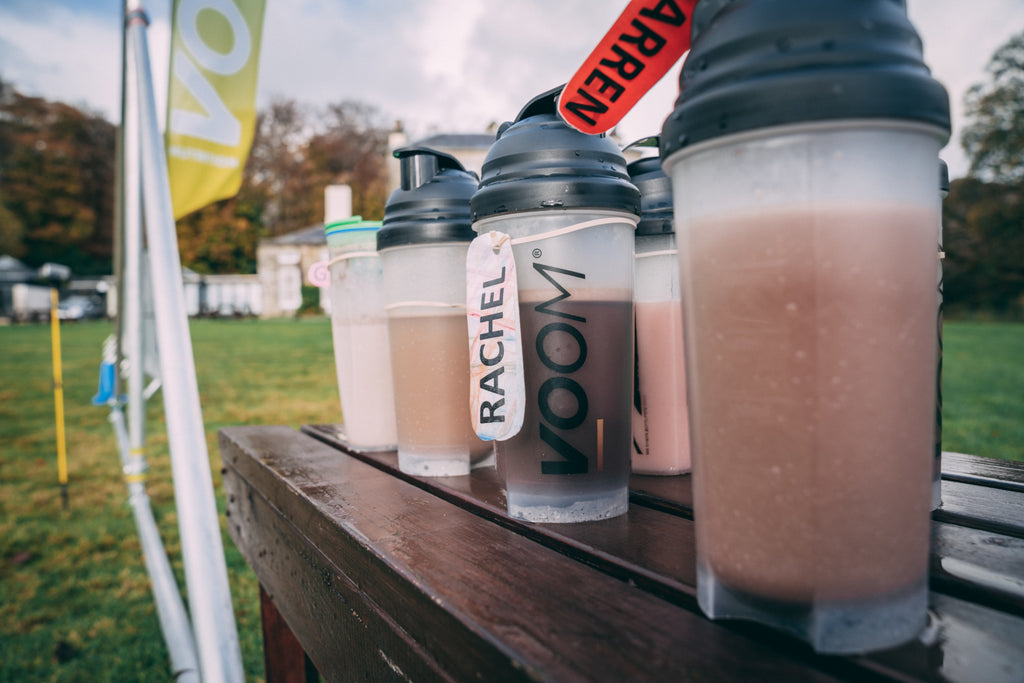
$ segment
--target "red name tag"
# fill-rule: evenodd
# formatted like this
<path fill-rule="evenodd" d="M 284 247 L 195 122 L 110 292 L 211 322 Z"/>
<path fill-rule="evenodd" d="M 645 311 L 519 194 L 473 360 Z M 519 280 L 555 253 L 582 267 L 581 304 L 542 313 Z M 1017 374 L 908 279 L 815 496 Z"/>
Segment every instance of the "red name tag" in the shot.
<path fill-rule="evenodd" d="M 597 134 L 611 130 L 650 89 L 663 77 L 691 46 L 691 13 L 698 0 L 632 0 L 603 39 L 564 88 L 558 102 L 558 114 L 571 126 L 584 133 Z"/>

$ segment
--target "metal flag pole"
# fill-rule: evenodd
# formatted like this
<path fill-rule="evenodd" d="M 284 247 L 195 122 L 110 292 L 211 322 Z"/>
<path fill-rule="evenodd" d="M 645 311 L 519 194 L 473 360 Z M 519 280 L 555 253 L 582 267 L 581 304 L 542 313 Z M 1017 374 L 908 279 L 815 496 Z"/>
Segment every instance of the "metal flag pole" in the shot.
<path fill-rule="evenodd" d="M 148 248 L 162 386 L 177 510 L 194 637 L 203 681 L 244 681 L 241 654 L 232 606 L 199 398 L 170 193 L 165 152 L 157 121 L 146 33 L 147 20 L 140 0 L 127 0 L 126 39 L 133 64 L 138 112 L 144 224 Z M 131 360 L 142 365 L 141 356 Z"/>
<path fill-rule="evenodd" d="M 110 418 L 118 443 L 123 471 L 148 573 L 160 624 L 169 653 L 172 675 L 179 682 L 197 683 L 200 679 L 195 645 L 187 613 L 156 524 L 145 485 L 146 464 L 143 447 L 145 435 L 144 363 L 142 314 L 144 249 L 142 239 L 138 89 L 135 59 L 129 57 L 133 48 L 125 36 L 122 59 L 122 133 L 120 149 L 120 164 L 118 240 L 118 305 L 117 354 L 115 376 L 120 378 L 121 353 L 128 358 L 128 425 L 126 429 L 119 390 L 116 381 Z"/>

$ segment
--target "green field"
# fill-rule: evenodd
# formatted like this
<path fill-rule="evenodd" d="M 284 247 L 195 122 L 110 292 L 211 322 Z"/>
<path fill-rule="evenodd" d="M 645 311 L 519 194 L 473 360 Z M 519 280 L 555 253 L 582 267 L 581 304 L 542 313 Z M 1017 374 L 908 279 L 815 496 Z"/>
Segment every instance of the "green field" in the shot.
<path fill-rule="evenodd" d="M 133 681 L 170 679 L 167 654 L 157 620 L 106 408 L 90 406 L 90 397 L 96 392 L 102 343 L 113 327 L 107 322 L 62 325 L 66 425 L 69 472 L 69 510 L 61 510 L 57 476 L 49 326 L 41 325 L 0 328 L 0 653 L 0 681 Z M 192 328 L 199 386 L 219 509 L 224 511 L 216 430 L 227 425 L 330 422 L 340 420 L 329 323 L 322 318 L 293 321 L 195 321 Z M 147 425 L 148 493 L 180 585 L 185 585 L 160 393 L 149 403 Z M 262 680 L 263 673 L 257 581 L 225 532 L 225 550 L 247 680 Z"/>
<path fill-rule="evenodd" d="M 62 510 L 57 479 L 49 326 L 0 327 L 0 681 L 111 681 L 168 680 L 170 671 L 121 474 L 107 409 L 90 406 L 89 399 L 96 390 L 102 341 L 112 331 L 109 322 L 62 325 L 70 508 Z M 329 324 L 323 317 L 293 321 L 195 321 L 192 329 L 203 412 L 220 510 L 224 509 L 215 432 L 223 426 L 243 424 L 299 424 L 338 421 L 339 415 Z M 944 449 L 1024 461 L 1024 323 L 946 323 L 944 366 Z M 149 494 L 179 582 L 183 584 L 178 533 L 161 400 L 150 401 L 148 420 Z M 257 581 L 225 533 L 225 548 L 247 679 L 263 679 Z"/>

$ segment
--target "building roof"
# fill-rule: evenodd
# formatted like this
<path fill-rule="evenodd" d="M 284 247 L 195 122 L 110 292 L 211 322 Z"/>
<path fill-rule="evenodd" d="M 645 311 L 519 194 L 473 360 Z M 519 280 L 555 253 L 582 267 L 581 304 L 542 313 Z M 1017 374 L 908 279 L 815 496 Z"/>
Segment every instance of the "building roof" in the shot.
<path fill-rule="evenodd" d="M 261 240 L 261 243 L 265 244 L 287 246 L 314 245 L 313 246 L 326 244 L 326 237 L 324 223 L 319 223 L 295 231 L 274 237 Z"/>

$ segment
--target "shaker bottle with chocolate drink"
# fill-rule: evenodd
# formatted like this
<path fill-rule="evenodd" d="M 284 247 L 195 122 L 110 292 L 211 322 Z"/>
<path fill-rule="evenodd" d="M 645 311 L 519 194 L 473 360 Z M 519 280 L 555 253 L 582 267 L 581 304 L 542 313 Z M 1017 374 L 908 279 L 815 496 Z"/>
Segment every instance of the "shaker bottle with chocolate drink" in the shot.
<path fill-rule="evenodd" d="M 950 132 L 948 97 L 923 64 L 921 43 L 901 3 L 887 0 L 766 0 L 727 4 L 695 38 L 680 77 L 680 96 L 661 133 L 663 167 L 672 179 L 683 294 L 692 438 L 699 603 L 708 616 L 751 619 L 795 633 L 821 652 L 854 653 L 890 647 L 913 638 L 925 624 L 936 396 L 936 167 L 939 151 Z"/>
<path fill-rule="evenodd" d="M 394 450 L 397 442 L 391 362 L 388 346 L 387 316 L 385 310 L 381 261 L 376 249 L 376 239 L 381 223 L 365 221 L 359 216 L 327 224 L 325 228 L 329 252 L 332 334 L 343 419 L 343 441 L 356 451 Z"/>
<path fill-rule="evenodd" d="M 943 272 L 942 261 L 944 257 L 943 251 L 942 202 L 949 194 L 949 181 L 948 166 L 944 160 L 939 159 L 939 192 L 940 196 L 938 236 L 938 301 L 937 334 L 938 343 L 937 350 L 937 377 L 935 435 L 932 506 L 933 510 L 941 507 L 941 464 L 942 442 L 942 359 L 943 303 Z"/>
<path fill-rule="evenodd" d="M 492 446 L 476 437 L 471 422 L 469 403 L 469 352 L 466 339 L 465 295 L 465 260 L 469 243 L 475 236 L 470 224 L 469 200 L 476 187 L 476 177 L 450 155 L 426 147 L 407 147 L 394 151 L 401 163 L 401 186 L 390 195 L 376 245 L 382 260 L 397 423 L 399 468 L 404 472 L 424 476 L 450 476 L 468 474 L 472 463 L 493 454 Z"/>
<path fill-rule="evenodd" d="M 510 236 L 516 266 L 525 380 L 525 417 L 518 435 L 497 443 L 497 456 L 505 477 L 508 511 L 513 517 L 539 522 L 569 522 L 600 519 L 621 515 L 627 509 L 630 456 L 630 415 L 632 394 L 633 326 L 633 239 L 639 208 L 639 193 L 629 181 L 622 154 L 610 139 L 575 132 L 556 115 L 555 103 L 559 88 L 533 98 L 512 123 L 503 125 L 484 162 L 481 186 L 472 198 L 473 228 L 481 234 L 492 230 Z"/>
<path fill-rule="evenodd" d="M 686 396 L 686 383 L 677 249 L 674 231 L 671 183 L 662 170 L 660 156 L 648 156 L 632 162 L 626 167 L 631 179 L 641 192 L 641 218 L 636 229 L 634 294 L 635 316 L 635 338 L 632 447 L 632 473 L 652 475 L 673 475 L 689 472 L 691 463 Z M 657 136 L 636 142 L 625 149 L 658 143 Z"/>

